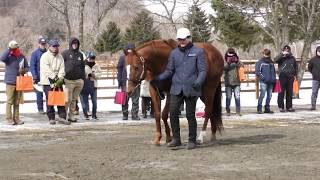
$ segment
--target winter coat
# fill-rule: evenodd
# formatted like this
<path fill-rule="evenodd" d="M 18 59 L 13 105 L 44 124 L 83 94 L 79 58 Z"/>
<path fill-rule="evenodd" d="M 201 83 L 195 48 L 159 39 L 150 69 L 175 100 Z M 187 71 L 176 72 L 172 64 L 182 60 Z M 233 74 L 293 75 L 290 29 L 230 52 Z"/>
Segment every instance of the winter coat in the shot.
<path fill-rule="evenodd" d="M 231 63 L 227 63 L 225 60 L 224 67 L 224 74 L 225 86 L 239 86 L 240 84 L 240 80 L 238 74 L 238 68 L 243 65 L 239 62 L 241 61 Z"/>
<path fill-rule="evenodd" d="M 70 41 L 69 45 L 69 49 L 64 51 L 62 54 L 65 64 L 65 79 L 72 80 L 85 79 L 85 65 L 83 53 L 79 50 L 80 45 L 80 41 L 76 38 L 71 38 Z M 79 47 L 76 49 L 72 49 L 72 42 L 74 41 L 78 41 Z"/>
<path fill-rule="evenodd" d="M 311 72 L 313 80 L 315 80 L 320 81 L 320 56 L 315 56 L 311 59 L 310 60 L 308 66 L 308 70 Z"/>
<path fill-rule="evenodd" d="M 290 54 L 286 56 L 285 57 L 282 53 L 277 56 L 276 55 L 275 61 L 278 65 L 279 76 L 284 75 L 288 77 L 293 77 L 297 75 L 298 68 L 295 57 L 291 54 Z"/>
<path fill-rule="evenodd" d="M 50 85 L 49 78 L 51 79 L 55 79 L 56 77 L 60 78 L 64 78 L 65 74 L 65 67 L 64 60 L 61 54 L 58 54 L 54 56 L 54 54 L 49 51 L 47 51 L 41 56 L 40 61 L 40 80 L 39 84 L 44 85 Z"/>
<path fill-rule="evenodd" d="M 16 57 L 10 54 L 11 50 L 9 49 L 7 49 L 2 55 L 0 59 L 1 61 L 5 63 L 5 73 L 4 82 L 7 84 L 12 85 L 16 85 L 16 79 L 19 74 L 19 70 L 23 69 L 26 73 L 29 69 L 28 61 L 22 53 L 19 57 Z"/>
<path fill-rule="evenodd" d="M 35 82 L 39 82 L 40 80 L 40 59 L 43 53 L 44 53 L 48 50 L 39 48 L 37 49 L 36 50 L 32 52 L 30 62 L 30 70 L 32 74 L 33 78 L 33 79 Z"/>
<path fill-rule="evenodd" d="M 272 84 L 276 82 L 276 75 L 274 63 L 272 62 L 271 58 L 263 57 L 257 62 L 255 68 L 255 73 L 257 77 L 258 75 L 260 82 L 262 82 L 268 84 Z"/>
<path fill-rule="evenodd" d="M 101 77 L 101 72 L 102 74 L 100 66 L 97 64 L 95 64 L 95 65 L 91 67 L 88 65 L 85 66 L 85 73 L 86 79 L 90 79 L 89 80 L 94 82 L 94 87 L 96 88 L 98 87 L 97 80 L 97 79 Z M 92 74 L 93 74 L 94 77 L 90 77 L 87 75 Z"/>
<path fill-rule="evenodd" d="M 126 63 L 125 62 L 125 55 L 122 55 L 119 60 L 117 66 L 117 74 L 118 86 L 120 87 L 124 87 L 126 85 L 127 79 Z"/>
<path fill-rule="evenodd" d="M 202 90 L 201 92 L 201 87 L 206 77 L 207 69 L 207 65 L 204 50 L 196 47 L 191 44 L 189 48 L 183 51 L 178 47 L 173 50 L 172 51 L 169 57 L 169 61 L 167 65 L 166 70 L 156 79 L 163 80 L 172 77 L 172 83 L 171 87 L 170 94 L 174 95 L 178 95 L 182 92 L 184 96 L 188 97 L 193 96 L 197 96 L 197 97 L 201 96 Z"/>

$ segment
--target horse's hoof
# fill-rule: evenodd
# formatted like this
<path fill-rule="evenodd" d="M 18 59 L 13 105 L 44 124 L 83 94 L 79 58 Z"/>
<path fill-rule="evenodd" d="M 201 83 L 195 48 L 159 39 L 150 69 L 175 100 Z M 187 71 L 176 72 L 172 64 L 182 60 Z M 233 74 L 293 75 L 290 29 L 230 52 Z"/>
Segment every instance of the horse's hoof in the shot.
<path fill-rule="evenodd" d="M 156 146 L 160 146 L 160 144 L 161 146 L 160 141 L 155 141 L 154 144 Z"/>
<path fill-rule="evenodd" d="M 216 135 L 214 134 L 212 134 L 210 140 L 212 142 L 216 141 Z"/>
<path fill-rule="evenodd" d="M 171 136 L 166 138 L 166 143 L 168 143 L 172 141 L 172 137 Z"/>
<path fill-rule="evenodd" d="M 206 135 L 206 131 L 201 131 L 197 139 L 197 142 L 202 143 L 204 142 L 204 139 Z"/>

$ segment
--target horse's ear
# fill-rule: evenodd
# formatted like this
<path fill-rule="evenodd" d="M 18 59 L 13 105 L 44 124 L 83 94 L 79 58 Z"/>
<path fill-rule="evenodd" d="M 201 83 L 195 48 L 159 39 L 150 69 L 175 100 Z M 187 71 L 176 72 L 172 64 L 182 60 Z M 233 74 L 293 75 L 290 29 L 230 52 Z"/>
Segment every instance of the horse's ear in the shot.
<path fill-rule="evenodd" d="M 175 48 L 176 48 L 178 44 L 177 43 L 176 41 L 172 39 L 167 39 L 169 40 L 165 40 L 165 41 L 170 47 Z"/>

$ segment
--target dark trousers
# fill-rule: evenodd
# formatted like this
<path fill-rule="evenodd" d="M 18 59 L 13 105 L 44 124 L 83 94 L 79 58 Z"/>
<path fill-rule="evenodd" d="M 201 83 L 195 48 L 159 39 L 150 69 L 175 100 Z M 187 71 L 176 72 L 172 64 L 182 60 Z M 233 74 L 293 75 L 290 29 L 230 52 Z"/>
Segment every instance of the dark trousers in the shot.
<path fill-rule="evenodd" d="M 284 96 L 286 96 L 286 109 L 288 109 L 292 108 L 292 104 L 293 86 L 294 78 L 293 76 L 289 76 L 282 74 L 280 74 L 279 77 L 281 87 L 281 91 L 278 95 L 278 101 L 277 99 L 278 106 L 280 109 L 284 109 Z"/>
<path fill-rule="evenodd" d="M 136 87 L 138 88 L 135 88 L 132 92 L 130 97 L 128 95 L 127 98 L 125 105 L 122 105 L 122 109 L 123 115 L 124 117 L 128 117 L 128 107 L 129 97 L 130 99 L 131 97 L 132 104 L 131 113 L 134 118 L 138 117 L 139 105 L 140 91 L 140 87 Z M 122 86 L 122 91 L 125 91 L 126 89 L 125 85 L 123 88 Z"/>
<path fill-rule="evenodd" d="M 94 88 L 93 90 L 88 93 L 81 93 L 80 96 L 81 103 L 83 111 L 84 114 L 87 115 L 87 113 L 89 110 L 89 95 L 90 95 L 92 103 L 92 117 L 95 117 L 96 116 L 97 104 L 97 88 Z"/>
<path fill-rule="evenodd" d="M 151 98 L 152 97 L 142 97 L 141 105 L 142 113 L 143 115 L 147 115 L 147 111 L 151 112 L 150 113 L 150 115 L 153 115 L 154 114 L 153 105 Z"/>
<path fill-rule="evenodd" d="M 35 90 L 36 96 L 36 100 L 38 111 L 43 110 L 43 92 Z"/>
<path fill-rule="evenodd" d="M 55 111 L 54 106 L 48 106 L 47 101 L 48 103 L 48 93 L 52 88 L 48 85 L 44 85 L 43 87 L 46 98 L 47 114 L 47 115 L 49 119 L 50 120 L 54 120 L 55 118 Z M 65 106 L 57 106 L 58 112 L 59 117 L 65 119 L 66 119 L 66 111 Z M 63 90 L 62 87 L 59 89 Z"/>
<path fill-rule="evenodd" d="M 184 96 L 182 93 L 178 95 L 171 95 L 170 102 L 170 120 L 173 136 L 174 139 L 180 141 L 180 132 L 179 113 L 180 107 L 183 102 L 184 101 L 186 105 L 186 116 L 188 121 L 189 131 L 189 141 L 194 142 L 196 142 L 197 130 L 197 122 L 195 116 L 196 103 L 198 98 L 199 97 L 188 97 Z"/>

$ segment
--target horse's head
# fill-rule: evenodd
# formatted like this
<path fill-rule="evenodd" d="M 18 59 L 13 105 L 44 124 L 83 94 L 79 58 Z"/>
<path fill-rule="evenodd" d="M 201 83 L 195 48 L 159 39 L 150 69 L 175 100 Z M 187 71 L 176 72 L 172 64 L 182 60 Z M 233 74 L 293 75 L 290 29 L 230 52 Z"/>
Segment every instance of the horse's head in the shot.
<path fill-rule="evenodd" d="M 157 75 L 163 71 L 167 63 L 168 57 L 172 49 L 176 47 L 176 42 L 172 40 L 164 41 L 166 40 L 154 40 L 144 44 L 136 49 L 130 52 L 126 55 L 127 75 L 128 81 L 127 90 L 130 95 L 134 88 L 138 87 L 138 86 L 142 80 L 152 80 L 155 75 Z"/>
<path fill-rule="evenodd" d="M 130 94 L 140 83 L 143 79 L 145 68 L 145 60 L 143 56 L 138 55 L 138 52 L 135 50 L 133 50 L 126 55 L 126 59 L 127 77 L 128 81 L 127 88 L 127 92 Z"/>

